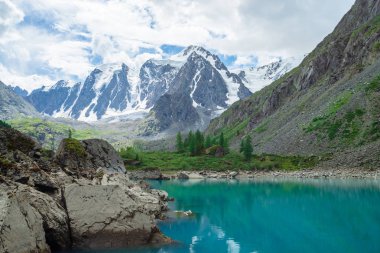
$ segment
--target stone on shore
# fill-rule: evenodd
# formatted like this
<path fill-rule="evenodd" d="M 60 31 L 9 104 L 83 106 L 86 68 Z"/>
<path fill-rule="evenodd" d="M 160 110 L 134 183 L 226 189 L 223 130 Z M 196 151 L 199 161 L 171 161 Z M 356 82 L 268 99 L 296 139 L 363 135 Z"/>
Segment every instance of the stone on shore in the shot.
<path fill-rule="evenodd" d="M 11 182 L 3 181 L 0 185 L 0 252 L 24 253 L 25 252 L 39 252 L 44 253 L 53 250 L 60 250 L 69 249 L 71 245 L 68 221 L 64 208 L 57 203 L 48 195 L 35 190 L 31 187 Z"/>
<path fill-rule="evenodd" d="M 155 225 L 155 220 L 161 213 L 163 208 L 166 207 L 158 196 L 146 192 L 137 186 L 131 188 L 116 184 L 102 185 L 83 185 L 71 184 L 66 187 L 65 192 L 65 196 L 68 214 L 69 214 L 74 248 L 85 249 L 118 248 L 134 245 L 142 245 L 152 243 L 152 238 L 155 237 L 156 243 L 166 243 L 171 241 L 163 236 L 161 240 L 156 239 L 161 235 L 154 235 L 160 232 Z"/>

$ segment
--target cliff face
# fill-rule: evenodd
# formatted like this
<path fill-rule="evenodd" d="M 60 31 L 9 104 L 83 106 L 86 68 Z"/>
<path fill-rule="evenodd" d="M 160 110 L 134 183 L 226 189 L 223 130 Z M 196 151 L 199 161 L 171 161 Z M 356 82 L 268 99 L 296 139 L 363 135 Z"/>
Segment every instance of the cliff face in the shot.
<path fill-rule="evenodd" d="M 155 219 L 161 218 L 166 207 L 167 193 L 161 191 L 148 189 L 144 186 L 132 182 L 124 173 L 125 169 L 121 159 L 111 145 L 101 140 L 70 141 L 64 140 L 60 147 L 58 154 L 54 157 L 52 153 L 44 150 L 30 138 L 13 129 L 0 127 L 0 252 L 47 252 L 74 249 L 116 248 L 137 245 L 170 243 L 169 239 L 163 236 L 155 225 Z"/>
<path fill-rule="evenodd" d="M 332 33 L 325 38 L 303 61 L 298 67 L 270 85 L 252 95 L 249 99 L 235 103 L 219 117 L 213 120 L 207 130 L 207 134 L 216 134 L 222 131 L 227 132 L 232 136 L 232 144 L 236 145 L 244 135 L 251 133 L 256 152 L 261 152 L 285 154 L 312 154 L 328 152 L 334 152 L 348 148 L 354 148 L 378 141 L 380 135 L 379 110 L 379 85 L 380 65 L 379 57 L 380 49 L 380 0 L 357 0 L 353 7 L 343 18 Z"/>

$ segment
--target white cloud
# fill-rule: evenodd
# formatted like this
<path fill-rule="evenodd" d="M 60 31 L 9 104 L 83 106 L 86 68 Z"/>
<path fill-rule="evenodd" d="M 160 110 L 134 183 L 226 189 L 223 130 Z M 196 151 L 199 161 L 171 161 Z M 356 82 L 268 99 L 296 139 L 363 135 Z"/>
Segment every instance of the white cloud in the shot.
<path fill-rule="evenodd" d="M 203 45 L 222 54 L 238 55 L 235 65 L 244 65 L 255 59 L 264 64 L 272 56 L 288 57 L 307 53 L 332 30 L 339 20 L 355 0 L 265 0 L 232 0 L 228 1 L 212 0 L 205 1 L 197 0 L 162 0 L 158 1 L 144 0 L 133 1 L 111 0 L 107 1 L 97 0 L 70 1 L 64 0 L 13 0 L 0 0 L 0 62 L 8 72 L 25 77 L 22 87 L 29 87 L 36 84 L 35 78 L 28 81 L 27 77 L 39 76 L 44 80 L 75 77 L 82 80 L 95 65 L 90 61 L 94 57 L 101 57 L 104 62 L 124 62 L 128 64 L 140 64 L 149 57 L 160 58 L 159 53 L 161 44 L 170 44 L 182 46 L 193 44 Z M 150 49 L 149 53 L 140 50 L 141 48 Z"/>
<path fill-rule="evenodd" d="M 24 14 L 21 10 L 16 7 L 11 1 L 7 0 L 1 0 L 0 3 L 0 35 L 1 35 L 7 31 L 8 27 L 12 26 L 23 20 Z"/>
<path fill-rule="evenodd" d="M 1 81 L 8 85 L 16 86 L 16 85 L 20 86 L 20 84 L 25 84 L 21 86 L 30 92 L 31 91 L 37 87 L 39 87 L 42 85 L 48 86 L 52 84 L 53 84 L 54 80 L 50 79 L 49 77 L 35 74 L 31 75 L 20 75 L 20 73 L 12 72 L 11 72 L 5 67 L 1 64 L 0 65 L 0 73 Z"/>

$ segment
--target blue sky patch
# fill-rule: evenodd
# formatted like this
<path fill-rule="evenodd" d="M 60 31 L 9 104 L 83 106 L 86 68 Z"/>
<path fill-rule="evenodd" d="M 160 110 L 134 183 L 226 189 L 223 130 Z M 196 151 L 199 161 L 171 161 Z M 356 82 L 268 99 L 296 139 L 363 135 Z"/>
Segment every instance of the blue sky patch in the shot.
<path fill-rule="evenodd" d="M 160 48 L 165 54 L 172 55 L 180 53 L 184 48 L 185 50 L 185 47 L 181 46 L 172 45 L 166 44 L 164 44 L 160 46 Z"/>

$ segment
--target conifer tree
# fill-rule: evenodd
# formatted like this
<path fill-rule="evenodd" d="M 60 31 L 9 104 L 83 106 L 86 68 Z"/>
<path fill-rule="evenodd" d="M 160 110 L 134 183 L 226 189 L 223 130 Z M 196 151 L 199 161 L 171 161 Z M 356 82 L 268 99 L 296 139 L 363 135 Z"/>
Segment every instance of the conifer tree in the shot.
<path fill-rule="evenodd" d="M 241 140 L 239 152 L 242 153 L 243 153 L 245 145 L 245 138 L 244 138 Z"/>
<path fill-rule="evenodd" d="M 195 137 L 192 133 L 190 136 L 189 134 L 189 151 L 191 155 L 195 155 L 196 151 L 196 148 Z"/>
<path fill-rule="evenodd" d="M 205 145 L 204 145 L 206 149 L 211 147 L 212 145 L 212 141 L 210 136 L 207 136 L 205 141 Z"/>
<path fill-rule="evenodd" d="M 222 147 L 226 146 L 225 145 L 224 135 L 223 132 L 222 132 L 219 137 L 219 145 Z"/>
<path fill-rule="evenodd" d="M 243 153 L 245 160 L 249 161 L 249 159 L 250 161 L 252 156 L 253 150 L 252 143 L 251 145 L 252 140 L 250 136 L 251 135 L 248 135 L 245 140 L 244 143 Z"/>
<path fill-rule="evenodd" d="M 202 152 L 204 148 L 204 138 L 202 133 L 198 130 L 197 130 L 195 134 L 195 153 L 196 155 L 200 155 Z"/>
<path fill-rule="evenodd" d="M 184 144 L 182 140 L 182 137 L 180 132 L 178 132 L 176 138 L 176 146 L 177 152 L 181 153 L 182 152 L 184 151 Z"/>

